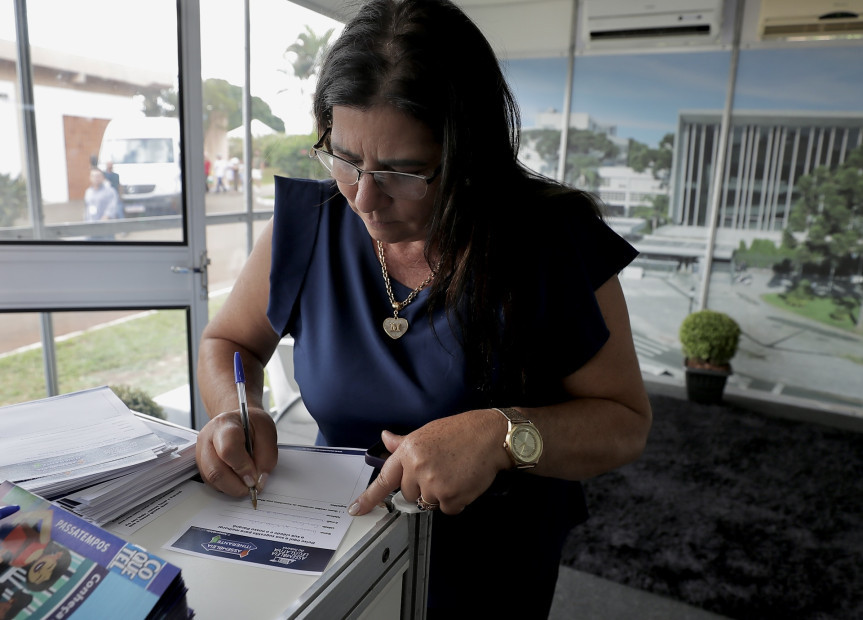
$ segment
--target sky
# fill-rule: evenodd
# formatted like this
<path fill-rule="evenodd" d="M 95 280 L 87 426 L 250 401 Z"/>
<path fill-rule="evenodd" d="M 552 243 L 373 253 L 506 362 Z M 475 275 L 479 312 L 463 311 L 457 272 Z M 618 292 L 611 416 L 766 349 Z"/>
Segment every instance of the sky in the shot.
<path fill-rule="evenodd" d="M 575 62 L 572 111 L 587 114 L 600 123 L 615 125 L 619 137 L 632 138 L 655 147 L 664 134 L 675 131 L 679 110 L 722 110 L 725 104 L 730 58 L 730 52 L 705 52 L 578 56 Z M 810 47 L 806 49 L 754 49 L 741 51 L 735 90 L 734 108 L 740 110 L 773 110 L 807 112 L 847 112 L 863 114 L 863 54 L 860 47 Z M 563 110 L 567 62 L 561 59 L 510 60 L 505 66 L 506 75 L 520 103 L 524 128 L 534 127 L 536 114 L 549 109 Z"/>
<path fill-rule="evenodd" d="M 590 114 L 598 123 L 616 125 L 620 136 L 656 146 L 664 134 L 675 131 L 679 109 L 723 109 L 730 61 L 730 51 L 704 52 L 620 54 L 576 57 L 572 110 Z M 149 0 L 145 2 L 118 2 L 114 0 L 27 0 L 31 45 L 58 49 L 73 54 L 176 74 L 175 0 Z M 861 111 L 863 98 L 863 65 L 860 46 L 809 46 L 805 49 L 742 49 L 734 104 L 737 109 L 799 111 Z M 310 112 L 312 84 L 303 85 L 293 75 L 284 51 L 308 25 L 318 34 L 336 27 L 335 38 L 341 30 L 341 24 L 283 0 L 252 0 L 251 5 L 251 93 L 263 99 L 285 123 L 288 134 L 309 134 L 313 123 Z M 221 78 L 241 87 L 243 81 L 243 0 L 201 0 L 202 77 Z M 524 127 L 534 126 L 537 112 L 563 108 L 567 64 L 564 58 L 508 61 L 504 69 L 521 107 Z M 11 2 L 0 4 L 0 39 L 15 39 Z"/>

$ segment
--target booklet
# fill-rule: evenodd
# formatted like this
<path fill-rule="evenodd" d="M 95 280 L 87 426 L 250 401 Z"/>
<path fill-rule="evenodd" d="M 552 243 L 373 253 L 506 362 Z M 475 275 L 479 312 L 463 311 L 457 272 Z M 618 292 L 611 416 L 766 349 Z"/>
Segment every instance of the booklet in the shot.
<path fill-rule="evenodd" d="M 0 484 L 0 506 L 19 506 L 18 511 L 0 520 L 0 620 L 28 618 L 59 620 L 68 618 L 181 619 L 194 617 L 186 602 L 186 590 L 180 569 L 157 556 L 7 481 Z"/>

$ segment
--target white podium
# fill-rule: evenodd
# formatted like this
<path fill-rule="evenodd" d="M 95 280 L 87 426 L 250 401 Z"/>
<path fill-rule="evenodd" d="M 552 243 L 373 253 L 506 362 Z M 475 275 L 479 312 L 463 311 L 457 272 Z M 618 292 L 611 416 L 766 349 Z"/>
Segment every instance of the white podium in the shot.
<path fill-rule="evenodd" d="M 310 576 L 284 572 L 180 553 L 162 547 L 182 526 L 205 506 L 213 490 L 203 486 L 198 493 L 171 508 L 127 538 L 181 568 L 188 591 L 188 604 L 202 620 L 229 618 L 268 619 L 275 618 L 300 618 L 330 620 L 341 618 L 396 619 L 424 619 L 426 610 L 431 513 L 422 513 L 396 496 L 389 509 L 381 507 L 366 515 L 354 518 L 330 565 L 321 576 Z"/>

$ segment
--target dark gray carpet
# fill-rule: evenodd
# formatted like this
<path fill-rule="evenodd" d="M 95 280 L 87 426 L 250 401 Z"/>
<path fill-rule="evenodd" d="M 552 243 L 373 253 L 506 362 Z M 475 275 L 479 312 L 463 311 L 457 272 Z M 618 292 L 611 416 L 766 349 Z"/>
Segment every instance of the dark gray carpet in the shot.
<path fill-rule="evenodd" d="M 667 596 L 728 617 L 739 619 L 863 619 L 863 435 L 816 425 L 773 418 L 728 405 L 701 405 L 663 395 L 652 397 L 654 424 L 646 451 L 638 461 L 584 483 L 592 517 L 572 532 L 564 548 L 564 565 L 643 590 Z"/>

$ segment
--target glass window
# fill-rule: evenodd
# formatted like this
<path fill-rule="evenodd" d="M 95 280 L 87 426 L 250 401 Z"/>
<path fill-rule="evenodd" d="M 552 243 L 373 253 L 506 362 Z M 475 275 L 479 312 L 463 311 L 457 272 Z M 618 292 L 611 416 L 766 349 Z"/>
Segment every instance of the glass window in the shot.
<path fill-rule="evenodd" d="M 185 310 L 143 310 L 56 312 L 49 314 L 54 333 L 59 391 L 65 393 L 105 385 L 132 392 L 144 399 L 151 398 L 164 409 L 167 419 L 190 427 L 189 359 L 187 329 L 187 314 Z M 0 330 L 0 406 L 46 397 L 39 313 L 4 313 Z"/>
<path fill-rule="evenodd" d="M 561 111 L 564 105 L 567 63 L 565 59 L 557 58 L 544 58 L 540 59 L 522 59 L 510 60 L 503 63 L 504 73 L 516 98 L 521 112 L 522 130 L 520 142 L 519 160 L 530 169 L 552 178 L 557 178 L 557 165 L 563 116 Z"/>
<path fill-rule="evenodd" d="M 207 241 L 211 263 L 209 270 L 211 290 L 218 291 L 231 287 L 247 257 L 247 226 L 253 226 L 252 239 L 256 239 L 272 212 L 274 201 L 274 175 L 308 178 L 326 178 L 327 172 L 308 156 L 308 149 L 315 141 L 311 108 L 318 67 L 327 44 L 336 38 L 342 27 L 340 23 L 283 0 L 262 0 L 250 4 L 250 84 L 252 101 L 250 129 L 251 144 L 245 149 L 242 104 L 244 78 L 243 3 L 228 4 L 216 11 L 201 11 L 204 145 L 206 183 Z M 227 213 L 248 215 L 238 216 L 243 221 L 220 219 Z M 247 176 L 251 179 L 247 194 L 245 180 Z M 246 152 L 251 159 L 247 172 Z"/>
<path fill-rule="evenodd" d="M 15 49 L 16 41 L 14 3 L 6 2 L 0 4 L 0 135 L 2 139 L 0 143 L 0 231 L 5 231 L 13 238 L 20 233 L 15 227 L 28 228 L 32 225 L 28 208 L 24 169 L 22 141 L 18 123 L 19 98 L 17 86 L 18 80 Z"/>
<path fill-rule="evenodd" d="M 688 227 L 680 214 L 680 205 L 671 203 L 674 154 L 687 137 L 679 133 L 680 118 L 691 110 L 707 110 L 721 115 L 725 100 L 730 62 L 729 52 L 695 51 L 686 54 L 642 52 L 576 56 L 574 71 L 569 143 L 567 147 L 565 182 L 593 192 L 604 201 L 610 225 L 634 244 L 641 253 L 633 268 L 625 271 L 622 282 L 633 317 L 635 344 L 645 373 L 683 378 L 682 358 L 676 336 L 680 322 L 692 309 L 700 280 L 697 266 L 707 247 L 705 230 Z M 523 148 L 538 154 L 544 163 L 532 167 L 555 177 L 563 116 L 560 112 L 566 68 L 565 59 L 511 60 L 507 68 L 522 107 L 524 119 Z M 703 177 L 700 192 L 709 188 L 709 177 Z M 543 121 L 530 125 L 532 116 Z"/>
<path fill-rule="evenodd" d="M 30 108 L 12 76 L 0 72 L 0 128 L 9 127 L 0 146 L 0 174 L 15 179 L 27 172 L 18 160 L 21 151 L 18 128 L 31 121 L 37 137 L 40 192 L 38 226 L 21 213 L 12 221 L 0 219 L 0 240 L 36 238 L 51 241 L 115 241 L 130 242 L 182 241 L 182 178 L 178 96 L 177 8 L 174 0 L 156 0 L 142 4 L 119 3 L 108 0 L 82 0 L 72 3 L 61 0 L 28 0 L 27 13 L 32 65 L 32 116 L 21 113 Z M 12 50 L 13 57 L 1 59 L 15 66 L 15 18 L 0 19 L 0 49 Z M 0 11 L 9 11 L 12 3 L 4 3 Z"/>
<path fill-rule="evenodd" d="M 810 44 L 798 48 L 741 50 L 720 207 L 719 238 L 730 254 L 717 263 L 711 278 L 708 307 L 726 311 L 742 325 L 744 337 L 734 363 L 734 381 L 747 388 L 859 407 L 863 402 L 857 380 L 863 370 L 863 220 L 860 215 L 863 192 L 859 171 L 863 165 L 863 71 L 859 46 L 814 46 Z M 693 171 L 714 165 L 706 148 L 707 153 Z M 704 126 L 716 126 L 719 119 L 701 119 Z"/>

